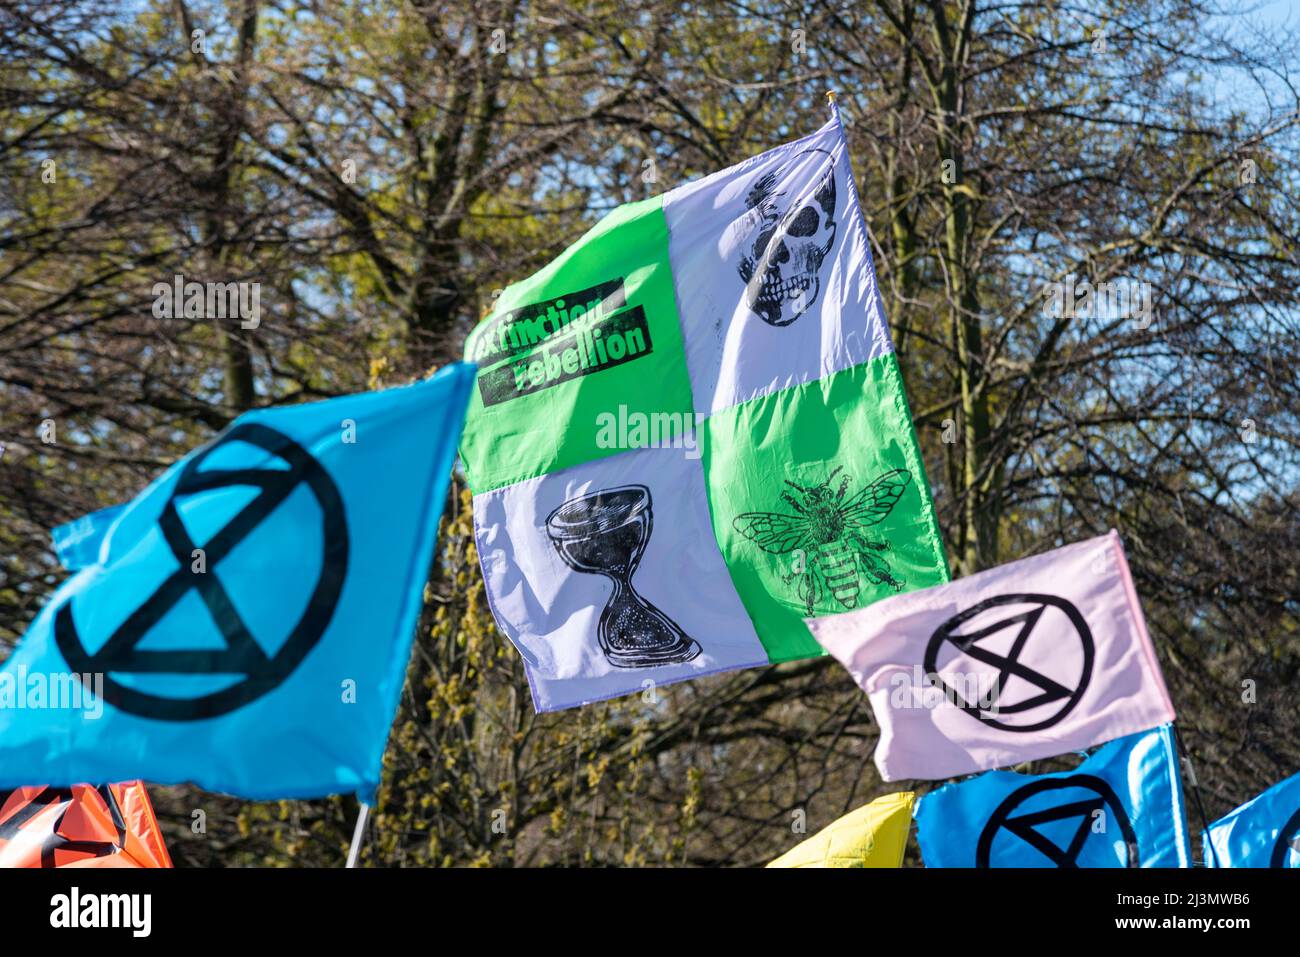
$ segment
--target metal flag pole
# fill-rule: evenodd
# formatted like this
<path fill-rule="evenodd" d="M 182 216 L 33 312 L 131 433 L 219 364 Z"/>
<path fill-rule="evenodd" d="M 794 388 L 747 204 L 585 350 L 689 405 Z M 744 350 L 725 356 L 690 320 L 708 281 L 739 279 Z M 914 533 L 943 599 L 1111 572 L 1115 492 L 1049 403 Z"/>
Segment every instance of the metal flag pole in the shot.
<path fill-rule="evenodd" d="M 1202 832 L 1208 840 L 1209 832 L 1209 822 L 1206 814 L 1198 781 L 1192 762 L 1191 756 L 1183 740 L 1176 723 L 1172 723 L 1172 728 L 1177 746 L 1187 765 L 1193 795 L 1202 824 Z M 1210 856 L 1217 870 L 1219 866 L 1216 852 L 1211 841 L 1208 845 Z"/>
<path fill-rule="evenodd" d="M 347 859 L 346 868 L 355 868 L 359 855 L 364 835 L 369 809 L 369 803 L 361 802 L 358 816 Z"/>

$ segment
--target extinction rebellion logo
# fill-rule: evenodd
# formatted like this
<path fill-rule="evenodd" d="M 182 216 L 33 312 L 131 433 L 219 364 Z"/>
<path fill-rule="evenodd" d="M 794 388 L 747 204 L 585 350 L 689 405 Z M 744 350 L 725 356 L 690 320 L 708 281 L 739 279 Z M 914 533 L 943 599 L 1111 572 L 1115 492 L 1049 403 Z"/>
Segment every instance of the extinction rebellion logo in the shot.
<path fill-rule="evenodd" d="M 348 568 L 349 542 L 344 504 L 336 485 L 321 464 L 291 438 L 257 422 L 236 426 L 185 465 L 158 519 L 160 532 L 175 560 L 176 568 L 109 636 L 87 643 L 76 621 L 71 598 L 56 610 L 54 638 L 63 657 L 88 678 L 101 672 L 102 697 L 117 708 L 140 717 L 171 721 L 199 720 L 226 714 L 270 692 L 289 677 L 326 633 L 340 597 Z M 300 486 L 313 496 L 321 512 L 322 559 L 318 579 L 296 626 L 278 648 L 265 647 L 249 629 L 216 569 L 203 575 L 192 574 L 189 559 L 197 545 L 183 521 L 178 504 L 194 496 L 220 493 L 233 487 L 255 488 L 258 494 L 203 543 L 208 562 L 216 566 L 273 515 Z M 192 592 L 203 602 L 223 640 L 223 648 L 155 648 L 149 641 L 155 625 Z M 288 467 L 203 469 L 207 459 L 241 443 L 265 451 Z M 177 684 L 189 686 L 188 680 L 217 677 L 238 676 L 240 681 L 197 695 L 173 693 Z"/>
<path fill-rule="evenodd" d="M 999 866 L 1004 854 L 1015 854 L 1019 860 L 1027 844 L 1058 868 L 1096 867 L 1121 865 L 1130 868 L 1140 867 L 1137 838 L 1131 821 L 1114 789 L 1103 778 L 1087 774 L 1074 774 L 1061 778 L 1046 778 L 1030 782 L 1010 794 L 993 812 L 978 839 L 975 867 L 980 868 Z"/>
<path fill-rule="evenodd" d="M 484 406 L 495 405 L 649 355 L 654 350 L 645 312 L 641 305 L 620 312 L 627 304 L 623 277 L 518 308 L 489 320 L 473 345 L 471 359 L 482 366 L 497 363 L 479 374 L 478 382 Z"/>

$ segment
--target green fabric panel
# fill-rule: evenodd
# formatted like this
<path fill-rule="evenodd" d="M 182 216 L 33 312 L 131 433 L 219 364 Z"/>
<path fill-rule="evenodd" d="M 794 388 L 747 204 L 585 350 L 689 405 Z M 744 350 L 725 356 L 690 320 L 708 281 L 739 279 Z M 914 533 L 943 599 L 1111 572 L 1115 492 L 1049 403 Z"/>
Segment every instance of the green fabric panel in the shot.
<path fill-rule="evenodd" d="M 673 413 L 672 423 L 693 423 L 693 407 L 668 255 L 667 229 L 660 196 L 617 208 L 543 270 L 503 291 L 493 314 L 479 324 L 466 342 L 466 358 L 480 364 L 460 451 L 472 492 L 486 491 L 616 453 L 633 446 L 610 447 L 609 436 L 598 429 L 598 415 L 640 414 Z"/>
<path fill-rule="evenodd" d="M 704 425 L 703 458 L 714 530 L 737 590 L 773 663 L 823 654 L 801 619 L 851 610 L 896 593 L 891 580 L 906 592 L 946 582 L 949 576 L 942 541 L 896 359 L 892 353 L 818 380 L 774 393 L 711 415 Z M 870 547 L 887 542 L 888 551 Z"/>

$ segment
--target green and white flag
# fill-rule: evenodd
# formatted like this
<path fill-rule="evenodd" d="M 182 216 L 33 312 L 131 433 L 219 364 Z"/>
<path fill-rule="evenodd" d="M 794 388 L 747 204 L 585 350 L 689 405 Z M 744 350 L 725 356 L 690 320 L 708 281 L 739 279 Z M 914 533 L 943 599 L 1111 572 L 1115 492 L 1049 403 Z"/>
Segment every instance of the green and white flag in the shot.
<path fill-rule="evenodd" d="M 480 367 L 461 447 L 473 498 L 477 544 L 493 615 L 524 658 L 537 710 L 556 710 L 711 673 L 821 655 L 803 618 L 855 609 L 887 596 L 947 581 L 947 568 L 930 494 L 881 303 L 838 114 L 816 133 L 654 198 L 618 207 L 542 271 L 504 290 L 494 311 L 468 338 L 465 355 Z"/>

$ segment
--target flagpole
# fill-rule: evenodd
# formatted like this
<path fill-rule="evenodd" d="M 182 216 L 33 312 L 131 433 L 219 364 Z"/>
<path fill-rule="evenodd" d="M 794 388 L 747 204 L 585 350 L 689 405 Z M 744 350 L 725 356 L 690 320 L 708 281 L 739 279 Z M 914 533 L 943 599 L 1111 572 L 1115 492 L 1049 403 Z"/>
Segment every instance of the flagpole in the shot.
<path fill-rule="evenodd" d="M 1185 745 L 1176 723 L 1171 724 L 1179 751 L 1187 762 L 1187 766 L 1190 773 L 1193 796 L 1202 822 L 1202 834 L 1209 840 L 1209 823 L 1204 807 L 1198 779 L 1195 773 L 1190 754 Z M 1208 845 L 1210 856 L 1216 869 L 1220 867 L 1212 841 Z"/>
<path fill-rule="evenodd" d="M 368 818 L 369 804 L 365 802 L 361 802 L 357 821 L 355 827 L 347 860 L 346 868 L 355 868 L 359 855 L 364 835 L 365 827 Z"/>

